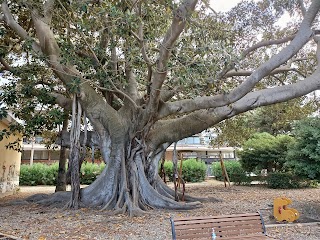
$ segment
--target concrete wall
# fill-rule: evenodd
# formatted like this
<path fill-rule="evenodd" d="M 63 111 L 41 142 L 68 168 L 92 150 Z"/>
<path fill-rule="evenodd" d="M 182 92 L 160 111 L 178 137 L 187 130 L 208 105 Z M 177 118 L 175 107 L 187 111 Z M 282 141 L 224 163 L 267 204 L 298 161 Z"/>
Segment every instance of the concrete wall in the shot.
<path fill-rule="evenodd" d="M 0 198 L 11 193 L 14 193 L 19 185 L 19 178 L 21 158 L 21 152 L 9 149 L 5 147 L 9 142 L 14 142 L 18 138 L 22 139 L 22 136 L 10 136 L 8 139 L 4 138 L 0 143 Z M 0 122 L 0 130 L 7 129 L 10 119 L 2 119 Z"/>

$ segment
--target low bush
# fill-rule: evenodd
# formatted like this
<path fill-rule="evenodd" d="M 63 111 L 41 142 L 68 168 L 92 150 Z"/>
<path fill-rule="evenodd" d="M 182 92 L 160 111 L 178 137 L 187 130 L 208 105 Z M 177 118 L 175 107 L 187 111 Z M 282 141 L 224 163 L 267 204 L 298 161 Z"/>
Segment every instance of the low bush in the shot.
<path fill-rule="evenodd" d="M 188 159 L 183 161 L 182 170 L 182 177 L 184 181 L 189 182 L 200 182 L 205 180 L 206 172 L 206 167 L 205 162 L 194 159 Z M 164 166 L 165 173 L 168 178 L 169 176 L 169 180 L 173 182 L 173 162 L 171 161 L 165 161 Z M 178 170 L 180 166 L 180 161 L 178 161 Z"/>
<path fill-rule="evenodd" d="M 201 161 L 194 159 L 183 160 L 182 171 L 182 177 L 184 181 L 189 182 L 200 182 L 205 180 L 206 174 L 206 164 L 202 161 Z"/>
<path fill-rule="evenodd" d="M 50 185 L 56 185 L 56 180 L 58 173 L 58 162 L 51 165 L 40 163 L 36 163 L 31 166 L 29 165 L 21 165 L 20 171 L 20 175 L 19 184 L 23 186 Z M 82 164 L 80 174 L 80 184 L 91 184 L 102 171 L 106 165 L 104 163 L 100 164 L 94 164 L 86 162 Z"/>
<path fill-rule="evenodd" d="M 237 185 L 245 184 L 250 184 L 251 180 L 249 176 L 248 177 L 245 171 L 242 167 L 240 162 L 238 161 L 224 161 L 224 164 L 229 177 L 229 180 Z M 214 162 L 212 165 L 212 173 L 216 178 L 217 180 L 222 181 L 223 179 L 222 170 L 220 162 Z"/>
<path fill-rule="evenodd" d="M 31 166 L 29 165 L 21 165 L 20 170 L 19 184 L 22 185 L 32 186 L 39 185 L 55 185 L 58 171 L 58 163 L 52 164 L 53 165 L 48 165 L 40 163 L 36 163 Z"/>
<path fill-rule="evenodd" d="M 269 188 L 280 189 L 286 189 L 299 188 L 303 186 L 303 182 L 291 173 L 287 172 L 274 172 L 269 174 L 268 175 L 267 180 L 267 184 Z"/>
<path fill-rule="evenodd" d="M 82 164 L 80 172 L 80 182 L 81 184 L 85 184 L 87 185 L 92 183 L 100 174 L 103 170 L 105 168 L 105 164 L 104 163 L 98 164 L 100 165 L 87 162 L 86 162 Z"/>
<path fill-rule="evenodd" d="M 173 162 L 171 161 L 165 161 L 164 164 L 164 169 L 165 175 L 168 179 L 169 178 L 170 181 L 173 181 Z M 159 175 L 160 173 L 160 166 L 159 168 Z"/>

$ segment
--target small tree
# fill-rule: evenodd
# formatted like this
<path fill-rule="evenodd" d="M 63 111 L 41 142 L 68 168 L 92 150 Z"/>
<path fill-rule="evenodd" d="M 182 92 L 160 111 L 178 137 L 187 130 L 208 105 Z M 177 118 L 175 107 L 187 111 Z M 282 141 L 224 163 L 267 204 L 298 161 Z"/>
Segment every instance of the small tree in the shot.
<path fill-rule="evenodd" d="M 309 119 L 302 120 L 298 122 L 294 125 L 294 130 L 293 132 L 296 139 L 296 143 L 290 147 L 288 153 L 286 166 L 293 171 L 294 174 L 300 177 L 305 177 L 311 179 L 320 179 L 320 118 L 307 118 Z"/>
<path fill-rule="evenodd" d="M 274 170 L 279 170 L 283 169 L 286 158 L 287 151 L 289 146 L 293 143 L 294 139 L 292 137 L 285 135 L 272 136 L 271 134 L 267 133 L 257 133 L 252 136 L 249 140 L 244 143 L 243 150 L 239 154 L 243 168 L 247 171 L 250 171 L 266 169 L 270 172 Z"/>

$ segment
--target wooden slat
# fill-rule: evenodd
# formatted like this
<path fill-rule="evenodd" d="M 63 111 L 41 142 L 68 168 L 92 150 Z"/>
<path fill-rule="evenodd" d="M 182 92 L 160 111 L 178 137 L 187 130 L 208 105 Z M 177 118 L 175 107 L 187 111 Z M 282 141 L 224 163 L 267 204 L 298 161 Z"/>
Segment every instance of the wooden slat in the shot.
<path fill-rule="evenodd" d="M 260 216 L 249 216 L 247 217 L 242 217 L 230 218 L 226 218 L 206 219 L 202 219 L 187 221 L 180 221 L 178 222 L 174 221 L 175 225 L 175 226 L 184 225 L 190 225 L 203 223 L 226 222 L 232 222 L 239 221 L 256 220 L 260 220 Z"/>
<path fill-rule="evenodd" d="M 218 239 L 226 239 L 224 240 L 233 239 L 255 239 L 259 240 L 266 239 L 274 239 L 264 235 L 264 229 L 262 221 L 259 213 L 247 213 L 245 214 L 226 215 L 220 216 L 215 216 L 182 218 L 174 219 L 174 228 L 177 239 L 207 239 L 211 238 L 212 228 L 214 228 Z"/>
<path fill-rule="evenodd" d="M 261 230 L 257 229 L 239 229 L 233 228 L 232 230 L 220 231 L 219 229 L 215 229 L 215 232 L 217 236 L 233 236 L 258 234 L 263 234 L 262 229 Z M 191 235 L 197 234 L 206 233 L 210 235 L 212 231 L 210 228 L 206 228 L 208 229 L 187 230 L 183 231 L 176 231 L 176 236 Z"/>
<path fill-rule="evenodd" d="M 217 234 L 221 233 L 225 233 L 235 231 L 243 231 L 254 230 L 257 232 L 263 233 L 263 231 L 261 223 L 259 227 L 254 227 L 254 228 L 250 225 L 232 226 L 221 226 L 223 227 L 217 226 L 211 226 L 206 228 L 190 229 L 192 228 L 186 229 L 182 229 L 176 230 L 176 234 L 179 235 L 195 233 L 208 232 L 212 232 L 212 228 L 214 228 L 216 233 Z"/>
<path fill-rule="evenodd" d="M 242 239 L 259 240 L 264 240 L 275 239 L 264 235 L 250 235 L 246 236 L 242 235 L 244 236 L 227 237 L 229 236 L 223 237 L 217 236 L 217 240 L 221 239 L 222 240 L 238 240 Z M 196 239 L 198 240 L 203 239 L 207 239 L 205 240 L 211 239 L 211 233 L 205 233 L 203 234 L 196 234 L 180 236 L 177 236 L 176 240 L 189 239 Z"/>
<path fill-rule="evenodd" d="M 236 236 L 245 235 L 262 234 L 263 234 L 261 230 L 261 232 L 256 229 L 246 229 L 246 230 L 230 231 L 224 232 L 220 232 L 216 234 L 218 235 L 232 237 Z"/>
<path fill-rule="evenodd" d="M 249 224 L 257 224 L 259 221 L 261 224 L 261 220 L 259 219 L 254 218 L 252 219 L 239 219 L 236 221 L 232 221 L 226 222 L 224 221 L 222 222 L 214 220 L 202 221 L 196 222 L 198 223 L 188 224 L 183 224 L 175 225 L 176 230 L 177 229 L 184 228 L 188 228 L 192 227 L 193 228 L 197 228 L 202 227 L 202 226 L 211 224 L 212 225 L 216 225 L 220 226 L 227 225 L 246 225 L 246 223 Z"/>
<path fill-rule="evenodd" d="M 260 219 L 252 219 L 250 220 L 242 221 L 224 222 L 205 222 L 197 224 L 192 224 L 178 225 L 174 228 L 179 229 L 195 228 L 199 228 L 209 226 L 207 227 L 214 226 L 228 226 L 245 225 L 257 225 L 257 226 L 262 224 Z"/>
<path fill-rule="evenodd" d="M 214 226 L 215 231 L 218 232 L 233 231 L 237 230 L 238 231 L 242 229 L 244 230 L 249 229 L 254 229 L 259 232 L 263 232 L 262 224 L 260 223 L 256 224 L 258 225 L 239 225 L 231 226 L 233 225 L 225 226 Z"/>
<path fill-rule="evenodd" d="M 204 233 L 193 234 L 177 235 L 176 238 L 179 239 L 194 239 L 203 238 L 210 239 L 211 237 L 211 232 L 202 232 Z"/>
<path fill-rule="evenodd" d="M 217 237 L 216 239 L 232 240 L 246 239 L 255 240 L 263 240 L 274 239 L 264 235 L 246 235 L 248 236 L 243 236 L 227 237 Z"/>
<path fill-rule="evenodd" d="M 199 216 L 185 217 L 175 218 L 174 220 L 178 222 L 180 221 L 187 220 L 187 221 L 190 220 L 203 219 L 207 219 L 224 218 L 233 218 L 237 217 L 254 216 L 259 216 L 260 218 L 260 214 L 257 212 L 253 213 L 247 213 L 237 214 L 227 215 L 209 216 Z"/>
<path fill-rule="evenodd" d="M 198 227 L 182 226 L 178 229 L 176 229 L 176 232 L 183 234 L 183 232 L 191 230 L 195 231 L 205 231 L 207 228 L 210 232 L 213 227 L 217 232 L 225 232 L 237 230 L 242 229 L 252 229 L 256 231 L 256 232 L 260 232 L 263 233 L 263 228 L 261 223 L 258 225 L 239 225 L 231 226 L 233 225 L 224 226 L 220 226 L 217 224 L 203 224 L 202 227 Z"/>

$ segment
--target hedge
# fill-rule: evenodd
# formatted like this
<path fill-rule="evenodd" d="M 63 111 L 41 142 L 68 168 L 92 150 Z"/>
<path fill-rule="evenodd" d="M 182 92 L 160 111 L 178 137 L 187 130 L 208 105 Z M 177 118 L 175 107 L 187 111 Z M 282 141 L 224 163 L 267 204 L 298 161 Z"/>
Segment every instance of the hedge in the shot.
<path fill-rule="evenodd" d="M 58 172 L 58 162 L 51 165 L 40 163 L 36 163 L 31 166 L 22 164 L 20 170 L 20 175 L 19 184 L 22 186 L 51 185 L 55 185 Z M 82 164 L 80 174 L 80 184 L 91 184 L 102 171 L 106 165 L 104 163 L 100 164 L 94 164 L 86 162 Z"/>
<path fill-rule="evenodd" d="M 287 172 L 275 172 L 268 174 L 267 180 L 267 184 L 269 188 L 280 189 L 287 189 L 298 188 L 303 187 L 303 182 L 291 173 Z"/>
<path fill-rule="evenodd" d="M 250 184 L 251 181 L 249 175 L 248 177 L 245 171 L 242 167 L 240 162 L 238 161 L 224 161 L 224 164 L 229 177 L 229 180 L 237 185 L 245 184 Z M 222 181 L 223 179 L 221 166 L 220 162 L 215 162 L 213 163 L 212 164 L 212 173 L 216 178 L 217 180 Z"/>
<path fill-rule="evenodd" d="M 202 161 L 201 161 L 194 159 L 186 159 L 188 160 L 183 160 L 182 171 L 182 177 L 184 181 L 189 182 L 200 182 L 205 180 L 206 172 L 206 164 Z M 171 181 L 173 180 L 173 162 L 171 161 L 165 161 L 164 166 L 164 168 L 166 176 L 168 176 Z M 178 170 L 180 166 L 180 161 L 178 161 Z"/>

